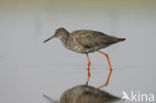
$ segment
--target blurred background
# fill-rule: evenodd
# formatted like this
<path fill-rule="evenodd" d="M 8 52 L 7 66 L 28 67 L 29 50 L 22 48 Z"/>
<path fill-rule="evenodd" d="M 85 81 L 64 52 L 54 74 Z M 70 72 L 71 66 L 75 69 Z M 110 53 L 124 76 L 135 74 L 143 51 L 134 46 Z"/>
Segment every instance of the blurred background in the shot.
<path fill-rule="evenodd" d="M 56 99 L 59 99 L 60 95 L 67 89 L 80 84 L 84 84 L 87 79 L 87 60 L 85 55 L 75 53 L 63 47 L 61 43 L 58 39 L 54 39 L 44 45 L 42 42 L 54 33 L 57 28 L 62 27 L 66 28 L 70 32 L 79 29 L 86 29 L 100 31 L 113 36 L 126 38 L 126 41 L 113 45 L 112 46 L 102 50 L 103 51 L 109 54 L 113 69 L 112 75 L 108 87 L 102 89 L 120 97 L 121 97 L 123 90 L 130 94 L 131 91 L 145 93 L 149 93 L 156 94 L 156 84 L 154 80 L 156 71 L 156 46 L 155 48 L 156 40 L 156 0 L 63 0 L 0 0 L 0 103 L 44 103 L 48 102 L 41 95 L 46 94 Z M 96 87 L 105 83 L 109 71 L 109 67 L 106 60 L 105 56 L 95 52 L 90 54 L 91 63 L 91 78 L 89 84 Z"/>

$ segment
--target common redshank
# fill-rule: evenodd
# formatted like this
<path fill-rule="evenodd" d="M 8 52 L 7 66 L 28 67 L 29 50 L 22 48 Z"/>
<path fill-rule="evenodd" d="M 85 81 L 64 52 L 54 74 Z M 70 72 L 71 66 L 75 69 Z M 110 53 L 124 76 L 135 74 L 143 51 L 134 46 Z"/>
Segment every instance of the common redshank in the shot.
<path fill-rule="evenodd" d="M 110 69 L 110 73 L 111 75 L 112 67 L 109 58 L 108 54 L 101 51 L 100 50 L 118 42 L 123 41 L 126 39 L 124 38 L 119 38 L 112 36 L 110 36 L 101 32 L 97 31 L 89 30 L 77 30 L 70 33 L 64 28 L 59 28 L 54 32 L 56 33 L 49 38 L 47 39 L 42 43 L 44 43 L 54 38 L 59 38 L 63 44 L 65 48 L 66 48 L 75 52 L 79 53 L 86 54 L 86 56 L 88 60 L 88 69 L 87 67 L 88 73 L 88 78 L 86 84 L 87 86 L 90 78 L 90 64 L 91 64 L 88 53 L 91 53 L 96 51 L 106 56 L 107 60 Z M 109 81 L 110 75 L 105 85 L 101 86 L 100 88 L 104 86 L 107 86 Z"/>

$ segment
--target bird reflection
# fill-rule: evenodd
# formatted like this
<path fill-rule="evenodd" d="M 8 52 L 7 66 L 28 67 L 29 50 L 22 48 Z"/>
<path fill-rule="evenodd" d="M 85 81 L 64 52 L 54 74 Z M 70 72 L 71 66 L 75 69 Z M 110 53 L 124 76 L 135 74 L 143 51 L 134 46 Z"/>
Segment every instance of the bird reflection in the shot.
<path fill-rule="evenodd" d="M 114 102 L 118 101 L 122 99 L 116 96 L 113 96 L 113 95 L 107 92 L 96 88 L 91 86 L 83 85 L 78 85 L 80 86 L 76 86 L 65 91 L 60 98 L 60 100 L 58 101 L 56 101 L 49 97 L 45 95 L 42 95 L 46 98 L 52 103 L 116 103 Z"/>

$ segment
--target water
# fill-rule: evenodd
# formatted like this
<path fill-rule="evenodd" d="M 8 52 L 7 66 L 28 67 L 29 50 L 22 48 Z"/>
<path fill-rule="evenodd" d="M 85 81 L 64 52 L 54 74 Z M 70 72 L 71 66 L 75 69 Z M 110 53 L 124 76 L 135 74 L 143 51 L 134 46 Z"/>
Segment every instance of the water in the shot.
<path fill-rule="evenodd" d="M 64 48 L 58 39 L 52 40 L 45 44 L 41 43 L 50 36 L 51 36 L 58 27 L 64 27 L 70 32 L 77 29 L 90 29 L 104 32 L 114 36 L 126 38 L 126 41 L 111 46 L 111 47 L 101 50 L 109 54 L 113 70 L 109 84 L 104 90 L 116 96 L 122 97 L 122 92 L 123 90 L 130 95 L 131 91 L 156 95 L 156 84 L 154 80 L 156 69 L 155 61 L 156 53 L 155 42 L 156 34 L 155 28 L 156 26 L 156 12 L 155 14 L 156 6 L 155 0 L 150 0 L 150 2 L 143 0 L 140 3 L 140 0 L 133 2 L 129 0 L 125 1 L 101 1 L 97 2 L 91 1 L 88 5 L 88 2 L 74 2 L 69 0 L 68 2 L 53 1 L 35 2 L 21 2 L 15 3 L 4 1 L 0 1 L 0 28 L 1 26 L 0 35 L 0 98 L 0 102 L 5 103 L 46 103 L 46 99 L 41 96 L 45 94 L 55 99 L 59 99 L 60 95 L 66 90 L 76 85 L 84 84 L 87 79 L 87 60 L 84 54 L 77 54 Z M 90 85 L 97 87 L 105 83 L 109 70 L 109 68 L 105 56 L 95 52 L 89 55 L 91 62 L 91 78 L 89 84 Z M 73 5 L 78 4 L 72 10 L 70 5 Z"/>

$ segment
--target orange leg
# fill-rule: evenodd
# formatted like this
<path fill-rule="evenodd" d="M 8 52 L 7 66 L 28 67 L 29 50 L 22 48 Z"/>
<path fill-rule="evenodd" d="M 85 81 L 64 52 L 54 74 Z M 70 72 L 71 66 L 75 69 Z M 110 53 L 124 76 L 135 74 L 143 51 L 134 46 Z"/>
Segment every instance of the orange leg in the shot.
<path fill-rule="evenodd" d="M 89 58 L 88 53 L 86 54 L 88 61 L 88 69 L 87 67 L 88 73 L 88 78 L 86 84 L 87 86 L 90 78 L 90 63 L 91 63 Z"/>
<path fill-rule="evenodd" d="M 107 54 L 103 52 L 98 50 L 98 52 L 106 56 L 108 64 L 109 64 L 110 71 L 108 76 L 107 79 L 107 80 L 105 84 L 100 86 L 99 88 L 102 88 L 108 85 L 112 71 L 112 67 L 110 62 L 108 54 Z"/>
<path fill-rule="evenodd" d="M 103 52 L 98 50 L 98 52 L 106 56 L 110 69 L 110 71 L 112 71 L 112 67 L 110 62 L 108 54 L 107 54 Z"/>

